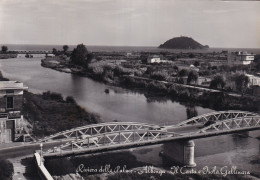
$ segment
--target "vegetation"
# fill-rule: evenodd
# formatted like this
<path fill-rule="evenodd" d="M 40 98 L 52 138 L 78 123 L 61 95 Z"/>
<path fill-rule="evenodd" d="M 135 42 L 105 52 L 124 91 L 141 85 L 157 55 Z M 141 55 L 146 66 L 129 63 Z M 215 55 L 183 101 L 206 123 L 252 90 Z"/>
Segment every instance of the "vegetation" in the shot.
<path fill-rule="evenodd" d="M 57 49 L 55 48 L 53 48 L 52 51 L 52 53 L 56 56 L 58 53 Z"/>
<path fill-rule="evenodd" d="M 13 172 L 14 174 L 14 169 L 13 165 L 9 160 L 1 159 L 0 160 L 0 179 L 3 180 L 12 180 Z"/>
<path fill-rule="evenodd" d="M 76 48 L 75 47 L 73 51 L 72 52 L 71 57 L 71 61 L 73 64 L 85 67 L 89 66 L 88 65 L 91 60 L 91 56 L 88 52 L 87 48 L 82 44 L 78 44 Z"/>
<path fill-rule="evenodd" d="M 30 122 L 33 126 L 33 134 L 39 137 L 40 136 L 49 135 L 57 132 L 76 127 L 89 124 L 96 123 L 100 121 L 100 117 L 93 113 L 88 112 L 77 104 L 75 100 L 71 97 L 67 97 L 65 101 L 60 94 L 56 93 L 46 92 L 40 95 L 33 94 L 25 91 L 24 95 L 25 101 L 23 108 L 24 114 L 25 116 Z M 62 124 L 62 126 L 59 125 Z"/>
<path fill-rule="evenodd" d="M 203 54 L 201 53 L 181 53 L 177 54 L 165 52 L 160 52 L 160 54 L 174 60 L 179 57 L 184 58 L 194 57 L 198 59 L 181 62 L 183 64 L 181 65 L 169 63 L 149 64 L 145 63 L 150 53 L 142 52 L 138 55 L 138 62 L 134 59 L 130 61 L 119 61 L 123 58 L 128 58 L 128 56 L 118 52 L 108 53 L 93 53 L 94 59 L 90 62 L 90 56 L 87 50 L 83 44 L 77 46 L 72 54 L 70 63 L 67 61 L 59 61 L 59 64 L 52 67 L 53 63 L 45 66 L 60 70 L 70 68 L 71 72 L 74 73 L 90 77 L 96 80 L 115 85 L 120 85 L 128 88 L 142 90 L 149 96 L 156 95 L 165 96 L 169 96 L 184 102 L 190 101 L 194 103 L 199 103 L 206 107 L 210 107 L 214 109 L 220 109 L 233 108 L 237 109 L 241 108 L 245 110 L 254 110 L 258 109 L 248 102 L 252 101 L 250 93 L 254 92 L 248 88 L 248 81 L 244 78 L 235 78 L 240 71 L 239 76 L 243 71 L 250 72 L 255 72 L 256 65 L 249 66 L 241 65 L 227 66 L 229 65 L 213 66 L 207 61 L 197 60 L 201 58 L 210 57 L 215 58 L 215 56 L 219 56 L 223 57 L 224 55 L 216 52 Z M 194 91 L 194 88 L 189 88 L 186 86 L 182 86 L 182 84 L 192 84 L 199 87 L 209 87 L 213 89 L 217 89 L 221 90 L 215 94 L 210 92 L 205 92 L 201 90 Z M 232 99 L 228 92 L 241 92 L 242 94 L 247 93 L 246 97 L 237 96 L 236 98 Z M 205 84 L 199 84 L 198 82 L 199 76 L 205 78 Z M 72 60 L 75 54 L 81 54 L 77 60 Z M 200 69 L 197 73 L 191 66 L 192 64 Z M 259 99 L 255 98 L 256 103 L 259 103 Z M 219 101 L 216 101 L 216 97 L 218 97 Z M 186 66 L 184 68 L 180 66 Z M 161 81 L 166 81 L 167 83 Z"/>
<path fill-rule="evenodd" d="M 180 78 L 181 77 L 187 76 L 189 72 L 187 71 L 189 70 L 183 69 L 181 70 L 180 70 L 178 74 L 179 74 Z"/>
<path fill-rule="evenodd" d="M 241 92 L 243 95 L 248 87 L 249 81 L 249 80 L 248 76 L 247 76 L 243 74 L 235 74 L 234 77 L 233 76 L 235 82 L 237 91 Z"/>
<path fill-rule="evenodd" d="M 3 77 L 1 70 L 0 72 L 0 81 L 8 81 L 9 79 Z"/>
<path fill-rule="evenodd" d="M 196 84 L 198 79 L 198 73 L 195 71 L 190 71 L 188 75 L 187 83 L 189 84 L 194 83 Z"/>
<path fill-rule="evenodd" d="M 2 53 L 7 53 L 8 49 L 8 47 L 6 46 L 2 46 L 1 49 Z"/>
<path fill-rule="evenodd" d="M 223 89 L 226 83 L 225 82 L 223 76 L 219 75 L 216 75 L 213 79 L 210 84 L 210 88 L 217 89 Z"/>
<path fill-rule="evenodd" d="M 63 52 L 66 53 L 69 48 L 69 46 L 68 45 L 64 45 L 63 48 Z"/>

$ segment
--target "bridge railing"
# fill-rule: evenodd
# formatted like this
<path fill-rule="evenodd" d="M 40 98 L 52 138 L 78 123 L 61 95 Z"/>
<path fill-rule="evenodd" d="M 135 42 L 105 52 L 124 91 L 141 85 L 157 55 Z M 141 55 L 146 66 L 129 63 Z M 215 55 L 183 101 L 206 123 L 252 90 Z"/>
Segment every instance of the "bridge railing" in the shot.
<path fill-rule="evenodd" d="M 49 140 L 54 140 L 60 138 L 68 138 L 68 139 L 72 138 L 77 139 L 81 137 L 79 136 L 86 135 L 90 135 L 92 136 L 98 134 L 102 134 L 110 132 L 124 131 L 133 130 L 141 130 L 150 129 L 152 130 L 161 128 L 157 125 L 144 123 L 130 122 L 109 122 L 107 123 L 93 124 L 85 126 L 74 128 L 51 135 L 38 140 L 38 142 L 45 142 Z"/>
<path fill-rule="evenodd" d="M 256 127 L 260 127 L 260 116 L 249 116 L 247 117 L 242 117 L 234 118 L 217 122 L 216 122 L 213 124 L 207 126 L 194 133 L 194 134 L 211 132 L 214 131 L 222 131 L 238 129 L 242 130 L 243 129 L 251 128 Z"/>
<path fill-rule="evenodd" d="M 75 141 L 68 142 L 62 145 L 53 148 L 44 153 L 58 153 L 62 151 L 68 151 L 83 150 L 87 151 L 88 150 L 114 146 L 128 144 L 136 144 L 146 142 L 151 142 L 171 137 L 176 137 L 181 136 L 180 134 L 169 132 L 154 130 L 146 130 L 132 131 L 128 130 L 130 131 L 116 132 L 111 132 L 104 134 L 99 134 L 88 137 L 86 139 L 82 139 Z"/>
<path fill-rule="evenodd" d="M 203 125 L 209 121 L 220 121 L 233 118 L 241 117 L 254 116 L 258 116 L 259 114 L 251 112 L 245 111 L 241 111 L 232 110 L 228 111 L 223 111 L 213 112 L 197 116 L 184 121 L 177 124 L 169 124 L 164 127 L 178 127 L 192 125 L 197 124 L 201 124 Z"/>
<path fill-rule="evenodd" d="M 192 139 L 203 138 L 211 136 L 215 136 L 223 134 L 228 134 L 240 131 L 249 130 L 253 130 L 260 129 L 260 116 L 249 116 L 245 117 L 238 117 L 220 121 L 218 121 L 201 129 L 197 131 L 182 133 L 176 134 L 178 133 L 164 131 L 160 130 L 141 130 L 133 131 L 129 130 L 112 132 L 108 132 L 103 134 L 96 134 L 92 136 L 89 136 L 84 139 L 80 139 L 71 141 L 57 147 L 48 150 L 48 151 L 43 154 L 47 156 L 57 155 L 72 154 L 70 153 L 95 152 L 105 150 L 109 150 L 117 148 L 125 148 L 133 146 L 140 146 L 144 145 L 155 144 L 179 140 L 188 140 Z"/>

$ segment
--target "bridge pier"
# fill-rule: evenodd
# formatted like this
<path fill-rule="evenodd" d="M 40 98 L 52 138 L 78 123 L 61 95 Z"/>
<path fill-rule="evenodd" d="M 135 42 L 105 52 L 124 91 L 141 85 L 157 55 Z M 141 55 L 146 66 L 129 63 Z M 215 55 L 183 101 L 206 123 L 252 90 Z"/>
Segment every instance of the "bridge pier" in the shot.
<path fill-rule="evenodd" d="M 195 167 L 196 165 L 195 161 L 194 160 L 194 150 L 195 144 L 193 140 L 190 140 L 186 141 L 178 141 L 166 143 L 163 146 L 163 152 L 161 152 L 162 155 L 167 158 L 172 160 L 173 161 L 186 167 Z"/>

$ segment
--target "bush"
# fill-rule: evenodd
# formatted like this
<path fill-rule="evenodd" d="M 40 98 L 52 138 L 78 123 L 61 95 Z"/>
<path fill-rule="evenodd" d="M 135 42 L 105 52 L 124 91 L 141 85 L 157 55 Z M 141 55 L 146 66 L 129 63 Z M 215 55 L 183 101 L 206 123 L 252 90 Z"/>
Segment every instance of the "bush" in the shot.
<path fill-rule="evenodd" d="M 152 79 L 164 81 L 168 79 L 169 75 L 168 76 L 167 72 L 163 71 L 155 71 L 157 72 L 152 72 L 150 76 L 151 80 Z"/>
<path fill-rule="evenodd" d="M 226 83 L 225 82 L 223 76 L 220 75 L 216 75 L 213 79 L 210 84 L 210 88 L 218 89 L 219 88 L 223 89 Z"/>
<path fill-rule="evenodd" d="M 188 84 L 193 83 L 191 82 L 197 83 L 198 77 L 198 73 L 195 71 L 190 71 L 188 77 L 187 82 Z"/>
<path fill-rule="evenodd" d="M 47 101 L 47 99 L 59 101 L 61 102 L 64 101 L 62 95 L 58 93 L 48 91 L 46 92 L 45 92 L 41 95 L 43 95 L 43 99 L 46 99 Z"/>
<path fill-rule="evenodd" d="M 14 172 L 14 168 L 12 163 L 8 160 L 2 160 L 4 159 L 0 160 L 0 179 L 3 180 L 11 180 Z"/>
<path fill-rule="evenodd" d="M 189 70 L 183 69 L 180 71 L 178 72 L 180 73 L 178 73 L 180 77 L 182 77 L 187 76 L 189 72 L 187 71 Z"/>
<path fill-rule="evenodd" d="M 75 99 L 71 96 L 67 96 L 69 97 L 66 97 L 66 101 L 67 103 L 76 104 L 76 103 Z"/>

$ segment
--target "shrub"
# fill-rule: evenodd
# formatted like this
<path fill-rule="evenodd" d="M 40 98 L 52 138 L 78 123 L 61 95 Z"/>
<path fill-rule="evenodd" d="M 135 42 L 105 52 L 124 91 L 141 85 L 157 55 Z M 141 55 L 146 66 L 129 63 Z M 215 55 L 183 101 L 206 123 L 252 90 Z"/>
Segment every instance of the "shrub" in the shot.
<path fill-rule="evenodd" d="M 180 77 L 183 77 L 188 75 L 188 70 L 184 69 L 180 70 L 182 71 L 178 71 L 180 72 L 178 73 Z"/>
<path fill-rule="evenodd" d="M 150 76 L 150 78 L 157 80 L 159 80 L 163 81 L 167 80 L 169 76 L 167 72 L 163 71 L 155 71 L 157 72 L 152 72 Z"/>
<path fill-rule="evenodd" d="M 210 88 L 218 89 L 219 88 L 223 89 L 226 83 L 225 82 L 223 76 L 220 75 L 216 75 L 213 79 L 210 84 Z"/>
<path fill-rule="evenodd" d="M 14 168 L 12 163 L 8 160 L 1 159 L 0 162 L 0 179 L 3 180 L 11 180 L 14 172 Z"/>
<path fill-rule="evenodd" d="M 43 99 L 47 99 L 45 100 L 50 99 L 62 102 L 63 100 L 64 102 L 62 95 L 58 93 L 47 91 L 48 92 L 43 92 L 42 96 L 43 94 Z"/>
<path fill-rule="evenodd" d="M 67 103 L 76 104 L 76 103 L 75 99 L 71 96 L 67 96 L 69 97 L 66 97 L 66 101 Z"/>
<path fill-rule="evenodd" d="M 198 77 L 198 73 L 195 71 L 190 71 L 188 76 L 187 83 L 190 84 L 192 82 L 197 83 Z"/>

